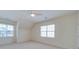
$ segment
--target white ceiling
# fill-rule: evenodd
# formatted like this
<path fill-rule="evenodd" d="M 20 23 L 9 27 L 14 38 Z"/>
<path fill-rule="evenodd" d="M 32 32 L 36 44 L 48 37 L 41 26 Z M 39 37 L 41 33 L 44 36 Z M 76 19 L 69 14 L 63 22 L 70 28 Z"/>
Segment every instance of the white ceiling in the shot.
<path fill-rule="evenodd" d="M 72 13 L 77 11 L 71 10 L 73 11 L 69 10 L 37 10 L 35 11 L 41 14 L 42 15 L 38 15 L 34 17 L 31 17 L 28 10 L 0 10 L 0 17 L 3 18 L 9 19 L 15 21 L 19 21 L 19 20 L 23 23 L 24 21 L 27 25 L 28 22 L 29 24 L 41 21 L 48 20 L 48 19 L 57 17 L 67 14 Z M 47 17 L 47 19 L 44 18 Z"/>
<path fill-rule="evenodd" d="M 66 10 L 37 10 L 37 12 L 38 12 L 43 15 L 39 15 L 35 17 L 31 17 L 29 13 L 29 11 L 25 10 L 0 10 L 0 16 L 1 18 L 5 18 L 10 19 L 15 21 L 20 19 L 18 18 L 23 19 L 29 20 L 32 21 L 40 21 L 45 20 L 45 17 L 49 18 L 48 19 L 60 16 L 68 13 L 72 13 L 76 11 L 74 11 L 68 10 L 70 11 Z"/>

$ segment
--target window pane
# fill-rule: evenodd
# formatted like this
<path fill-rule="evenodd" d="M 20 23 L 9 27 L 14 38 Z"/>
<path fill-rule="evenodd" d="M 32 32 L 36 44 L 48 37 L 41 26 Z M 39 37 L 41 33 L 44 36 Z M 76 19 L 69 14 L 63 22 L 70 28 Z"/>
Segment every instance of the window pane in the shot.
<path fill-rule="evenodd" d="M 5 28 L 4 27 L 0 27 L 0 31 L 4 31 Z"/>
<path fill-rule="evenodd" d="M 53 24 L 54 25 L 49 25 L 48 24 L 47 31 L 55 31 L 55 25 Z"/>
<path fill-rule="evenodd" d="M 6 37 L 6 30 L 5 32 L 6 28 L 6 25 L 4 24 L 0 24 L 0 37 Z"/>
<path fill-rule="evenodd" d="M 48 26 L 41 26 L 41 31 L 46 31 L 46 27 Z"/>
<path fill-rule="evenodd" d="M 6 27 L 6 25 L 2 24 L 0 24 L 0 31 L 5 31 Z"/>
<path fill-rule="evenodd" d="M 40 33 L 41 31 L 41 36 L 44 37 L 53 37 L 51 38 L 55 37 L 55 24 L 51 24 L 53 25 L 41 26 L 41 27 L 40 31 L 41 29 Z"/>
<path fill-rule="evenodd" d="M 4 24 L 0 24 L 0 27 L 6 27 L 6 25 Z"/>
<path fill-rule="evenodd" d="M 55 33 L 53 32 L 47 32 L 47 37 L 51 37 L 54 38 L 55 37 Z"/>
<path fill-rule="evenodd" d="M 2 24 L 0 24 L 0 37 L 10 37 L 14 36 L 14 32 L 13 29 L 14 31 L 14 26 L 10 25 Z"/>
<path fill-rule="evenodd" d="M 14 27 L 12 25 L 8 25 L 7 29 L 6 33 L 7 31 L 7 37 L 11 37 L 14 36 Z"/>
<path fill-rule="evenodd" d="M 46 32 L 41 32 L 41 37 L 46 37 Z"/>
<path fill-rule="evenodd" d="M 0 32 L 0 37 L 6 37 L 6 33 L 7 32 L 4 31 Z"/>
<path fill-rule="evenodd" d="M 8 25 L 7 29 L 10 30 L 12 30 L 13 32 L 14 28 L 12 25 Z"/>
<path fill-rule="evenodd" d="M 7 36 L 9 37 L 13 37 L 13 34 L 15 33 L 11 32 L 7 32 Z"/>

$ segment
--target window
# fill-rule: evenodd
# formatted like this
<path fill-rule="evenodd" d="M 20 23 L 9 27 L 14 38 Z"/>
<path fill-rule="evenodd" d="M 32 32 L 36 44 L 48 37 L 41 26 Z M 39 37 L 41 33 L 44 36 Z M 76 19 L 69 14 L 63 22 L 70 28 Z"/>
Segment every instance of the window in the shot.
<path fill-rule="evenodd" d="M 14 35 L 14 26 L 13 25 L 1 24 L 0 25 L 0 37 L 13 37 Z"/>
<path fill-rule="evenodd" d="M 41 30 L 41 35 L 40 33 L 41 37 L 47 37 L 54 38 L 55 36 L 55 24 L 50 25 L 42 26 L 41 25 L 40 32 Z"/>

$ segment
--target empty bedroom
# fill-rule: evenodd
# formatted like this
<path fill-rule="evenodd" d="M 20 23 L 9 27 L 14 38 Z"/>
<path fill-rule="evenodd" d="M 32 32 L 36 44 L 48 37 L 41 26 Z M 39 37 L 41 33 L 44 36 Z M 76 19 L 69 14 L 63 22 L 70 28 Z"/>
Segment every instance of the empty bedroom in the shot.
<path fill-rule="evenodd" d="M 79 33 L 79 11 L 77 10 L 0 10 L 0 49 L 78 49 L 79 47 L 79 39 L 78 41 L 79 35 L 78 37 Z"/>

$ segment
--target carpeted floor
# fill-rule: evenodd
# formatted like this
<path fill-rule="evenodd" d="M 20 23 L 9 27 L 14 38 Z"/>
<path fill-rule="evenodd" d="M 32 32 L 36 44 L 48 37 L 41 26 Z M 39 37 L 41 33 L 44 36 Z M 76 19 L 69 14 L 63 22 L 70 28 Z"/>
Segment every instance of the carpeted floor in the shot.
<path fill-rule="evenodd" d="M 0 46 L 0 49 L 58 49 L 56 47 L 43 44 L 35 42 L 28 41 L 30 42 L 21 43 L 15 44 L 11 44 Z"/>

